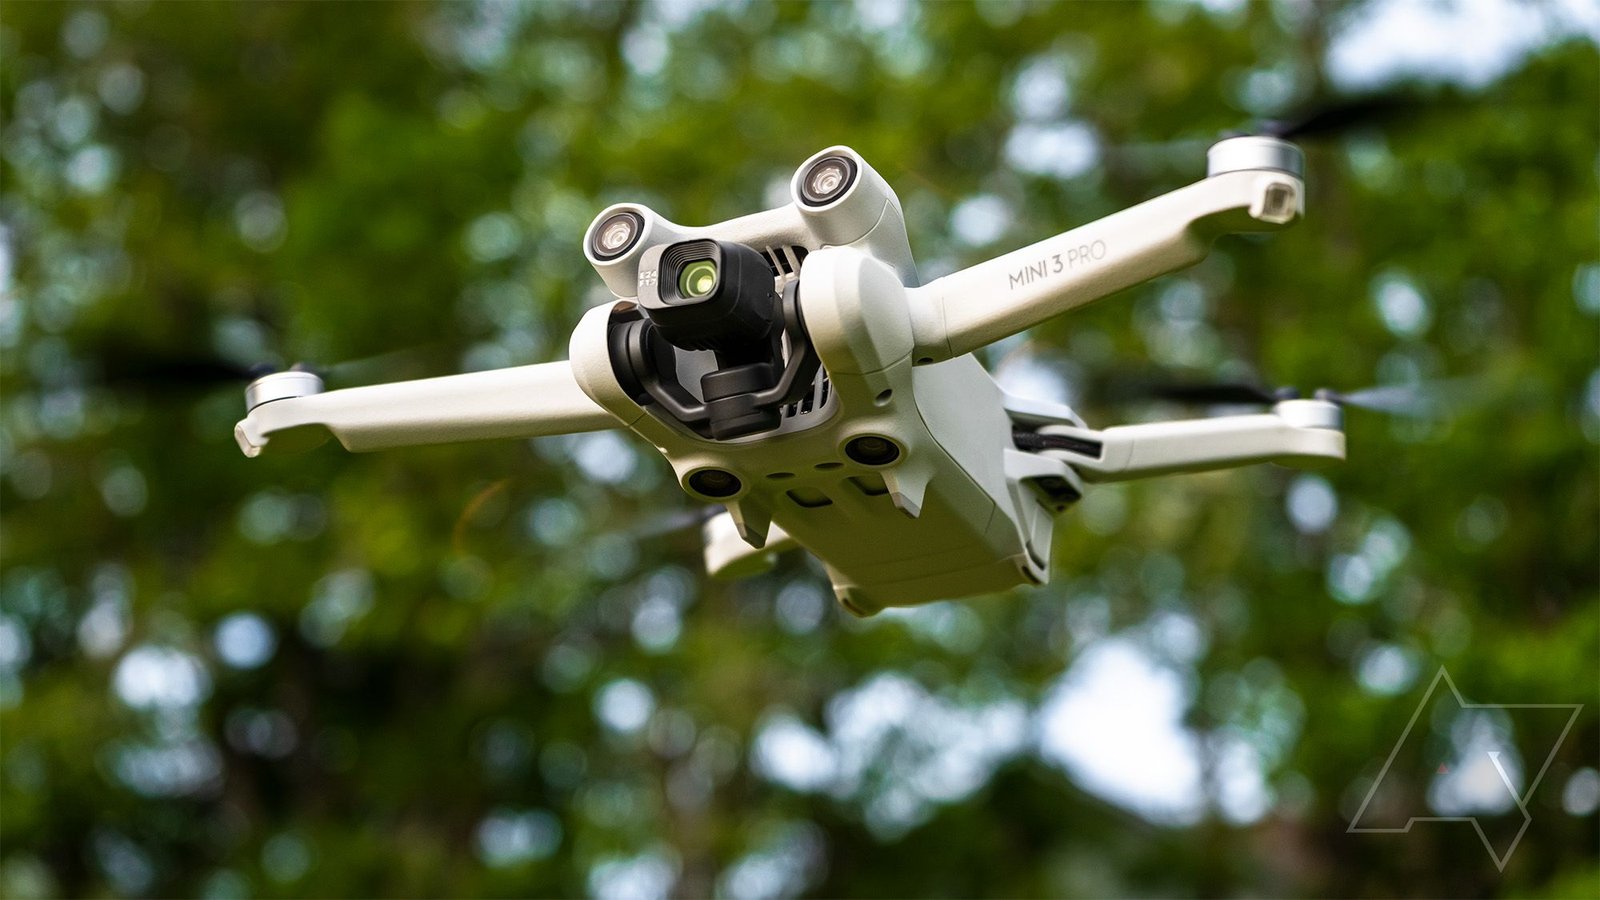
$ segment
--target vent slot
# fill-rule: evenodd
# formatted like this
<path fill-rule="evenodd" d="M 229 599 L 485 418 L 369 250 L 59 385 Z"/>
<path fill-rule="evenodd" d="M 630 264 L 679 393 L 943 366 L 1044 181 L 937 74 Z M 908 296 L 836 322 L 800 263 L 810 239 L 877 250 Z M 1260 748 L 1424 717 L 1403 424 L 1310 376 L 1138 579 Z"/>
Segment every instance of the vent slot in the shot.
<path fill-rule="evenodd" d="M 830 383 L 825 371 L 819 373 L 818 382 L 814 384 L 813 389 L 798 401 L 786 405 L 780 408 L 780 415 L 784 418 L 790 418 L 800 415 L 805 415 L 825 407 L 830 393 Z"/>
<path fill-rule="evenodd" d="M 797 279 L 807 252 L 804 247 L 795 245 L 767 247 L 762 252 L 769 269 L 772 273 L 779 291 L 790 282 Z"/>

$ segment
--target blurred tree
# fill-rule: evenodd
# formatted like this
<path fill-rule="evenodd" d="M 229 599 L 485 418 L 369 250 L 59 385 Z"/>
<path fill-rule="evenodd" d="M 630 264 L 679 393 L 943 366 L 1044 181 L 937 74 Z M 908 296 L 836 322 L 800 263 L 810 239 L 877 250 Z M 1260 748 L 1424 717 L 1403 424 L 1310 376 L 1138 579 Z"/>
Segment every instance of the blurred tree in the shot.
<path fill-rule="evenodd" d="M 7 4 L 0 18 L 1 256 L 0 890 L 8 896 L 127 895 L 1285 895 L 1600 895 L 1596 698 L 1600 261 L 1596 246 L 1597 50 L 1567 7 L 1192 3 L 479 4 Z M 1096 425 L 1174 410 L 1117 402 L 1116 386 L 1154 372 L 1337 387 L 1477 375 L 1451 417 L 1413 421 L 1350 414 L 1350 464 L 1312 474 L 1263 468 L 1096 489 L 1060 528 L 1053 586 L 854 621 L 834 608 L 819 570 L 797 557 L 771 576 L 719 585 L 698 575 L 694 534 L 639 537 L 637 523 L 684 506 L 662 461 L 617 435 L 445 447 L 354 457 L 335 450 L 245 462 L 231 443 L 238 387 L 209 379 L 262 361 L 343 360 L 421 346 L 366 377 L 389 378 L 557 359 L 580 311 L 606 296 L 577 248 L 584 226 L 610 201 L 640 199 L 680 222 L 711 222 L 770 205 L 796 162 L 833 141 L 856 146 L 900 191 L 925 279 L 1098 216 L 1197 178 L 1208 140 L 1239 123 L 1394 81 L 1436 105 L 1369 130 L 1309 140 L 1308 220 L 1266 243 L 1229 238 L 1206 263 L 1040 329 L 991 356 L 1009 385 L 1072 399 Z M 1345 833 L 1441 664 L 1473 702 L 1587 703 L 1532 798 L 1531 824 L 1502 874 L 1467 826 L 1420 826 L 1408 835 Z M 1440 814 L 1442 774 L 1395 770 L 1384 781 L 1416 815 Z M 1450 41 L 1429 14 L 1495 32 L 1500 55 Z M 1397 27 L 1429 65 L 1377 70 Z M 1449 743 L 1453 721 L 1425 721 L 1432 741 Z"/>

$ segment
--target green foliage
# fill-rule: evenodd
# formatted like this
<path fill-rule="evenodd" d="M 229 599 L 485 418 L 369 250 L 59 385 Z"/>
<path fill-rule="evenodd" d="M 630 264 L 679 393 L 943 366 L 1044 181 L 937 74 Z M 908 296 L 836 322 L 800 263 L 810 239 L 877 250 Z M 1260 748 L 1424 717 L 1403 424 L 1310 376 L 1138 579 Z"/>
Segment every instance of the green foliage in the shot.
<path fill-rule="evenodd" d="M 1198 177 L 1212 135 L 1332 93 L 1325 50 L 1365 7 L 1279 4 L 926 4 L 895 22 L 845 4 L 7 4 L 0 15 L 4 275 L 0 277 L 0 553 L 0 891 L 8 895 L 631 895 L 669 884 L 678 895 L 1593 895 L 1597 814 L 1562 807 L 1600 743 L 1596 713 L 1600 263 L 1596 253 L 1597 51 L 1590 40 L 1556 39 L 1480 89 L 1433 89 L 1434 110 L 1375 132 L 1310 142 L 1307 220 L 1270 240 L 1225 239 L 1204 264 L 1048 325 L 989 361 L 1066 391 L 1093 425 L 1177 411 L 1130 404 L 1114 388 L 1151 372 L 1336 387 L 1472 375 L 1462 406 L 1440 421 L 1349 415 L 1349 463 L 1310 475 L 1266 467 L 1098 489 L 1062 521 L 1051 586 L 855 621 L 834 608 L 819 568 L 795 557 L 771 575 L 728 585 L 703 579 L 692 532 L 638 539 L 629 529 L 688 504 L 648 447 L 597 437 L 242 460 L 231 439 L 239 394 L 120 380 L 117 361 L 218 354 L 239 362 L 352 359 L 421 346 L 362 375 L 373 380 L 558 359 L 580 311 L 605 295 L 578 248 L 584 226 L 608 202 L 639 199 L 679 222 L 710 222 L 764 208 L 801 158 L 836 141 L 858 148 L 900 193 L 925 278 L 1117 210 Z M 1532 823 L 1502 874 L 1467 826 L 1420 826 L 1408 835 L 1346 834 L 1346 825 L 1440 665 L 1471 701 L 1587 703 L 1533 798 Z M 1201 808 L 1186 817 L 1128 811 L 1039 746 L 1063 674 L 1117 640 L 1139 646 L 1183 688 L 1184 723 L 1204 759 Z M 1015 134 L 1078 125 L 1097 137 L 1096 164 L 1054 174 Z M 832 748 L 832 779 L 777 778 L 763 756 L 780 734 Z M 1252 813 L 1229 808 L 1222 748 L 1242 747 L 1268 798 Z M 1426 773 L 1396 775 L 1416 798 L 1428 791 Z"/>

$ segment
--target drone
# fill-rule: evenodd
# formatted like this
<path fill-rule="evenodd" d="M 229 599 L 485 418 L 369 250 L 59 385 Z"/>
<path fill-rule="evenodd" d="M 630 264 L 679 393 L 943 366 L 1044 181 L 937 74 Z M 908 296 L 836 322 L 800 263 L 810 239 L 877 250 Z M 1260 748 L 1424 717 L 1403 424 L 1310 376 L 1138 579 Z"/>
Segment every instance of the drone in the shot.
<path fill-rule="evenodd" d="M 743 577 L 767 570 L 781 551 L 801 547 L 822 561 L 840 604 L 854 615 L 1048 582 L 1054 525 L 1093 484 L 1270 462 L 1301 468 L 1345 459 L 1341 398 L 1323 390 L 1307 400 L 1290 391 L 1264 395 L 1267 411 L 1092 429 L 1069 406 L 1011 395 L 998 385 L 974 352 L 1108 295 L 1200 262 L 1220 235 L 1285 229 L 1304 215 L 1304 155 L 1293 143 L 1270 135 L 1228 137 L 1209 147 L 1206 178 L 1122 211 L 931 281 L 919 281 L 899 200 L 885 179 L 849 146 L 832 146 L 808 158 L 790 179 L 789 204 L 704 227 L 681 226 L 635 202 L 602 210 L 583 235 L 584 255 L 614 298 L 586 311 L 570 337 L 569 360 L 329 391 L 311 370 L 268 373 L 246 387 L 247 414 L 233 432 L 246 457 L 319 443 L 330 434 L 351 452 L 482 439 L 523 438 L 625 428 L 660 451 L 690 498 L 725 508 L 703 524 L 705 566 L 712 576 Z"/>

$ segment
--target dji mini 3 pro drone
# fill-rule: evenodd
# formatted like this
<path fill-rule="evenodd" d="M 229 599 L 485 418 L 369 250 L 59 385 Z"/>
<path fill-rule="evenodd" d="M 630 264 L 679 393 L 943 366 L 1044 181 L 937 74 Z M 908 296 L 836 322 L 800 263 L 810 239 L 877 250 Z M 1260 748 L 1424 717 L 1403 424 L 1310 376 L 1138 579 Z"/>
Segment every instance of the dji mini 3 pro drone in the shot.
<path fill-rule="evenodd" d="M 584 254 L 616 299 L 587 311 L 571 336 L 570 360 L 325 392 L 316 374 L 294 370 L 265 375 L 247 388 L 248 413 L 234 433 L 246 456 L 334 436 L 350 451 L 491 438 L 519 438 L 625 428 L 656 447 L 692 498 L 727 507 L 704 524 L 706 566 L 712 574 L 735 577 L 761 571 L 779 550 L 800 546 L 823 560 L 840 602 L 854 614 L 1047 582 L 1054 521 L 1092 484 L 1268 461 L 1304 465 L 1344 459 L 1341 409 L 1332 398 L 1280 400 L 1263 413 L 1090 429 L 1070 408 L 1006 394 L 973 355 L 976 350 L 1122 289 L 1196 263 L 1220 234 L 1284 229 L 1303 213 L 1303 155 L 1293 144 L 1253 135 L 1222 140 L 1209 150 L 1207 178 L 1097 221 L 921 285 L 917 277 L 899 199 L 880 174 L 848 146 L 826 148 L 798 167 L 785 206 L 700 228 L 677 225 L 637 203 L 603 210 L 584 234 Z"/>

